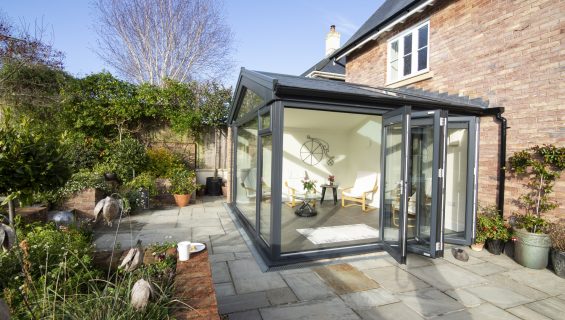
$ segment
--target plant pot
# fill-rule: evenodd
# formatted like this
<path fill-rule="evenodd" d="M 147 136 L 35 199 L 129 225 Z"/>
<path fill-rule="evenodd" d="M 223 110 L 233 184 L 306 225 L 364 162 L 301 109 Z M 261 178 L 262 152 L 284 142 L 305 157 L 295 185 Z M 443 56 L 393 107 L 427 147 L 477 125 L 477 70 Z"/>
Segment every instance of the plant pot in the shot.
<path fill-rule="evenodd" d="M 174 194 L 175 201 L 178 206 L 180 207 L 184 207 L 188 205 L 190 201 L 191 195 L 189 194 L 180 195 L 178 194 Z"/>
<path fill-rule="evenodd" d="M 498 239 L 494 240 L 492 239 L 488 239 L 486 243 L 487 249 L 489 252 L 495 255 L 500 255 L 503 251 L 503 250 L 505 243 L 504 241 Z"/>
<path fill-rule="evenodd" d="M 222 179 L 218 177 L 217 178 L 213 177 L 207 177 L 206 180 L 206 191 L 208 195 L 213 196 L 220 196 L 221 194 L 221 189 Z"/>
<path fill-rule="evenodd" d="M 477 251 L 478 252 L 483 250 L 485 243 L 473 243 L 475 244 L 471 244 L 471 248 L 473 251 Z"/>
<path fill-rule="evenodd" d="M 108 173 L 104 173 L 104 177 L 106 181 L 117 181 L 117 175 L 115 173 L 109 172 Z"/>
<path fill-rule="evenodd" d="M 549 250 L 551 246 L 551 241 L 548 234 L 541 234 L 531 233 L 523 229 L 515 229 L 515 238 L 516 236 L 514 260 L 523 266 L 534 269 L 542 269 L 546 267 L 548 263 Z"/>
<path fill-rule="evenodd" d="M 222 194 L 223 196 L 227 196 L 227 186 L 222 186 L 221 188 Z"/>
<path fill-rule="evenodd" d="M 559 276 L 563 278 L 565 278 L 565 251 L 560 251 L 552 248 L 551 253 L 551 257 L 552 263 L 555 273 Z"/>

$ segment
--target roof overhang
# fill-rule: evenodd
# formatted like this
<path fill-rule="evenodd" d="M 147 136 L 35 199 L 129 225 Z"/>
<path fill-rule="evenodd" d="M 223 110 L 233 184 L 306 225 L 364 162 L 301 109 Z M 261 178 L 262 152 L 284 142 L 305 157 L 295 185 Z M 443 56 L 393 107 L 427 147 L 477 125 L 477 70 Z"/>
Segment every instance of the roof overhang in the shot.
<path fill-rule="evenodd" d="M 306 77 L 313 78 L 320 78 L 334 80 L 338 80 L 345 81 L 345 75 L 341 74 L 327 72 L 319 71 L 313 71 L 306 75 Z"/>
<path fill-rule="evenodd" d="M 412 8 L 407 9 L 406 12 L 394 20 L 384 24 L 376 27 L 376 30 L 369 32 L 361 37 L 356 43 L 352 43 L 348 48 L 343 48 L 339 49 L 330 56 L 332 59 L 339 60 L 357 50 L 361 48 L 366 44 L 371 41 L 375 40 L 382 34 L 391 30 L 397 25 L 403 23 L 411 16 L 416 13 L 422 12 L 427 6 L 431 6 L 436 0 L 426 0 Z"/>

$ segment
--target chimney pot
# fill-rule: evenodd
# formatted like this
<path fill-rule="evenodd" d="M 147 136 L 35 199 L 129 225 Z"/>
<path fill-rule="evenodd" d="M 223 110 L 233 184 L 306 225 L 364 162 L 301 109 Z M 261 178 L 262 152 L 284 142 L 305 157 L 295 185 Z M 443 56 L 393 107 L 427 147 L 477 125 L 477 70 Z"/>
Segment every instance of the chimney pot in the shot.
<path fill-rule="evenodd" d="M 326 36 L 326 45 L 325 52 L 326 56 L 328 56 L 338 49 L 340 48 L 340 33 L 335 30 L 335 25 L 330 25 L 330 30 Z"/>

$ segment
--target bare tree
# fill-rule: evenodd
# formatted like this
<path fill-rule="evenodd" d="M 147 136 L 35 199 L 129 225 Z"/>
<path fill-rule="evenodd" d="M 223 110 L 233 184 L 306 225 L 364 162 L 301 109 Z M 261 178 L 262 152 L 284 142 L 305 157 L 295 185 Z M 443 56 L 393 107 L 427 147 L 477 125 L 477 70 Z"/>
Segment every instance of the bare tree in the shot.
<path fill-rule="evenodd" d="M 225 74 L 231 66 L 230 57 L 232 37 L 230 29 L 224 22 L 221 5 L 215 0 L 95 0 L 94 5 L 99 14 L 99 20 L 96 29 L 99 36 L 99 46 L 98 55 L 127 79 L 134 82 L 161 85 L 164 78 L 169 78 L 184 82 L 190 80 L 217 79 Z"/>

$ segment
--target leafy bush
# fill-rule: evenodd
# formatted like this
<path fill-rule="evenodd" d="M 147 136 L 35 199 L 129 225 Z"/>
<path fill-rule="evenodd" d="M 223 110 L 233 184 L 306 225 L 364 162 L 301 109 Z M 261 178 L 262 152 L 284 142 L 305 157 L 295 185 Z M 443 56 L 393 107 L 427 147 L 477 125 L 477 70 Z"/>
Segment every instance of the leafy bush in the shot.
<path fill-rule="evenodd" d="M 145 146 L 135 139 L 130 137 L 126 137 L 120 142 L 111 143 L 108 149 L 106 150 L 105 161 L 112 170 L 112 172 L 116 173 L 120 179 L 124 182 L 130 181 L 133 177 L 134 173 L 141 172 L 147 163 L 147 157 L 145 149 Z"/>
<path fill-rule="evenodd" d="M 64 134 L 62 141 L 64 155 L 71 171 L 76 172 L 82 169 L 92 169 L 101 159 L 101 150 L 103 150 L 105 146 L 103 142 L 95 138 L 88 137 L 82 133 Z"/>
<path fill-rule="evenodd" d="M 478 243 L 484 243 L 487 239 L 496 240 L 500 240 L 505 241 L 509 240 L 511 235 L 510 230 L 510 226 L 504 223 L 504 219 L 500 216 L 499 212 L 495 206 L 488 206 L 480 208 L 477 220 L 477 228 L 475 241 Z"/>
<path fill-rule="evenodd" d="M 127 183 L 126 184 L 127 187 L 137 190 L 142 189 L 146 190 L 151 197 L 157 195 L 157 191 L 155 177 L 152 173 L 148 172 L 143 172 Z"/>
<path fill-rule="evenodd" d="M 152 173 L 155 177 L 164 178 L 170 177 L 174 170 L 185 167 L 181 157 L 177 154 L 176 154 L 165 148 L 151 148 L 147 150 L 147 154 L 148 160 L 146 170 Z"/>
<path fill-rule="evenodd" d="M 75 194 L 84 190 L 91 188 L 99 189 L 110 193 L 111 189 L 106 183 L 103 176 L 97 172 L 91 171 L 87 169 L 83 169 L 72 175 L 62 188 L 59 189 L 56 194 L 56 198 L 51 202 L 58 202 L 73 196 Z"/>
<path fill-rule="evenodd" d="M 560 251 L 565 252 L 565 222 L 560 222 L 562 223 L 556 223 L 551 225 L 549 232 L 550 237 L 552 242 L 552 247 L 556 250 Z"/>
<path fill-rule="evenodd" d="M 185 169 L 177 169 L 173 171 L 170 177 L 171 185 L 170 192 L 174 194 L 191 194 L 199 188 L 199 186 L 196 182 L 196 176 L 195 172 Z"/>

